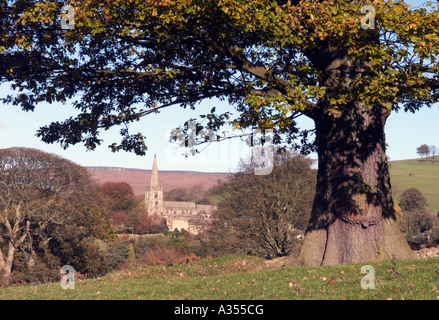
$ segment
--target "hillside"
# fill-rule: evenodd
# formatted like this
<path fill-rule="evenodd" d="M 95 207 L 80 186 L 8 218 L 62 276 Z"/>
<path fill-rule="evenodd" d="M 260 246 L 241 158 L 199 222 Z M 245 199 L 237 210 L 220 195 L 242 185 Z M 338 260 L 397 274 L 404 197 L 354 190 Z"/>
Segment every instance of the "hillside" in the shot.
<path fill-rule="evenodd" d="M 144 194 L 145 188 L 150 184 L 151 170 L 134 169 L 111 167 L 86 167 L 93 176 L 97 182 L 101 184 L 109 181 L 114 182 L 127 182 L 133 189 L 135 196 L 141 196 Z M 189 187 L 197 185 L 202 185 L 205 190 L 207 190 L 218 183 L 219 179 L 224 182 L 227 179 L 228 173 L 211 173 L 188 171 L 165 171 L 159 170 L 159 182 L 165 193 L 175 188 L 182 187 Z"/>
<path fill-rule="evenodd" d="M 399 203 L 399 198 L 403 191 L 409 188 L 416 188 L 422 192 L 430 205 L 428 209 L 432 211 L 435 214 L 439 212 L 439 162 L 432 162 L 430 159 L 427 163 L 424 159 L 410 159 L 412 160 L 392 161 L 390 163 L 390 168 L 392 188 L 394 193 L 395 203 Z"/>

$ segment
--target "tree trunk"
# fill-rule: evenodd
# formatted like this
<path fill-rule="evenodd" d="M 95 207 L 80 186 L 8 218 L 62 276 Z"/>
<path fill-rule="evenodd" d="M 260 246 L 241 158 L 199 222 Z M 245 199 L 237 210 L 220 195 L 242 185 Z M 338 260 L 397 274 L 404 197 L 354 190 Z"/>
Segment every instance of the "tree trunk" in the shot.
<path fill-rule="evenodd" d="M 9 242 L 8 248 L 8 252 L 5 264 L 3 269 L 3 273 L 2 286 L 5 287 L 9 285 L 12 270 L 15 248 L 12 242 Z"/>
<path fill-rule="evenodd" d="M 299 259 L 302 265 L 330 265 L 371 261 L 394 258 L 399 259 L 413 257 L 413 253 L 396 223 L 392 198 L 389 173 L 385 151 L 385 143 L 384 126 L 389 113 L 383 106 L 367 109 L 363 109 L 357 105 L 343 107 L 336 113 L 314 118 L 316 127 L 316 142 L 318 150 L 318 164 L 317 187 L 312 212 Z"/>

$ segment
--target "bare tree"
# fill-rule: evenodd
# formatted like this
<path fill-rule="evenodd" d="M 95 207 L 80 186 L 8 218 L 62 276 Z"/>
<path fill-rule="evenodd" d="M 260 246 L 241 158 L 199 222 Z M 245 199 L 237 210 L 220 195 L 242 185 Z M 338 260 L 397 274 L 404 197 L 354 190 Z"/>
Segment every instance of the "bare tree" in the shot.
<path fill-rule="evenodd" d="M 417 148 L 417 154 L 421 156 L 422 158 L 426 157 L 425 158 L 430 154 L 430 148 L 427 144 L 423 144 Z M 427 159 L 426 160 L 427 162 Z"/>

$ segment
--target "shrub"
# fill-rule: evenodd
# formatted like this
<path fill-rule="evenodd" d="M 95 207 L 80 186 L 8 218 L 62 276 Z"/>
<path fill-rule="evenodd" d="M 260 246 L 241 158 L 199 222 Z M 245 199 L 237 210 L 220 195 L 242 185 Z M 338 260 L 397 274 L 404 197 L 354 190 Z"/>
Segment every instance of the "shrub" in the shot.
<path fill-rule="evenodd" d="M 422 192 L 415 188 L 409 188 L 402 193 L 400 200 L 399 206 L 405 211 L 424 210 L 428 205 L 428 203 Z"/>
<path fill-rule="evenodd" d="M 34 265 L 31 268 L 26 262 L 26 258 L 23 252 L 19 252 L 16 256 L 14 263 L 14 267 L 11 279 L 11 283 L 20 284 L 34 283 L 35 284 L 59 281 L 59 270 L 48 267 L 47 263 L 36 257 Z"/>
<path fill-rule="evenodd" d="M 189 254 L 184 250 L 173 247 L 157 247 L 146 251 L 140 258 L 139 256 L 138 263 L 142 266 L 170 266 L 178 264 L 186 263 L 197 260 L 201 259 L 201 258 L 192 253 L 193 254 Z"/>
<path fill-rule="evenodd" d="M 134 247 L 135 256 L 138 257 L 142 256 L 151 246 L 149 241 L 145 238 L 141 238 L 139 241 L 137 241 Z"/>
<path fill-rule="evenodd" d="M 108 251 L 103 254 L 106 266 L 111 270 L 116 269 L 128 259 L 130 255 L 130 249 L 128 241 L 120 240 L 114 243 L 112 248 Z"/>

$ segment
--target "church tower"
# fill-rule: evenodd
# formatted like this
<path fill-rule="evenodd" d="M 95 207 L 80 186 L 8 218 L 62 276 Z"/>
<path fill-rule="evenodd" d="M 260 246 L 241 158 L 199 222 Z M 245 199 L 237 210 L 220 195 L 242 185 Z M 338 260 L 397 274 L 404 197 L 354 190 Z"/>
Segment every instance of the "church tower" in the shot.
<path fill-rule="evenodd" d="M 163 211 L 163 188 L 159 186 L 157 162 L 156 155 L 154 155 L 153 167 L 152 170 L 150 186 L 146 189 L 145 196 L 145 204 L 147 209 L 150 216 L 157 214 L 161 216 Z"/>

